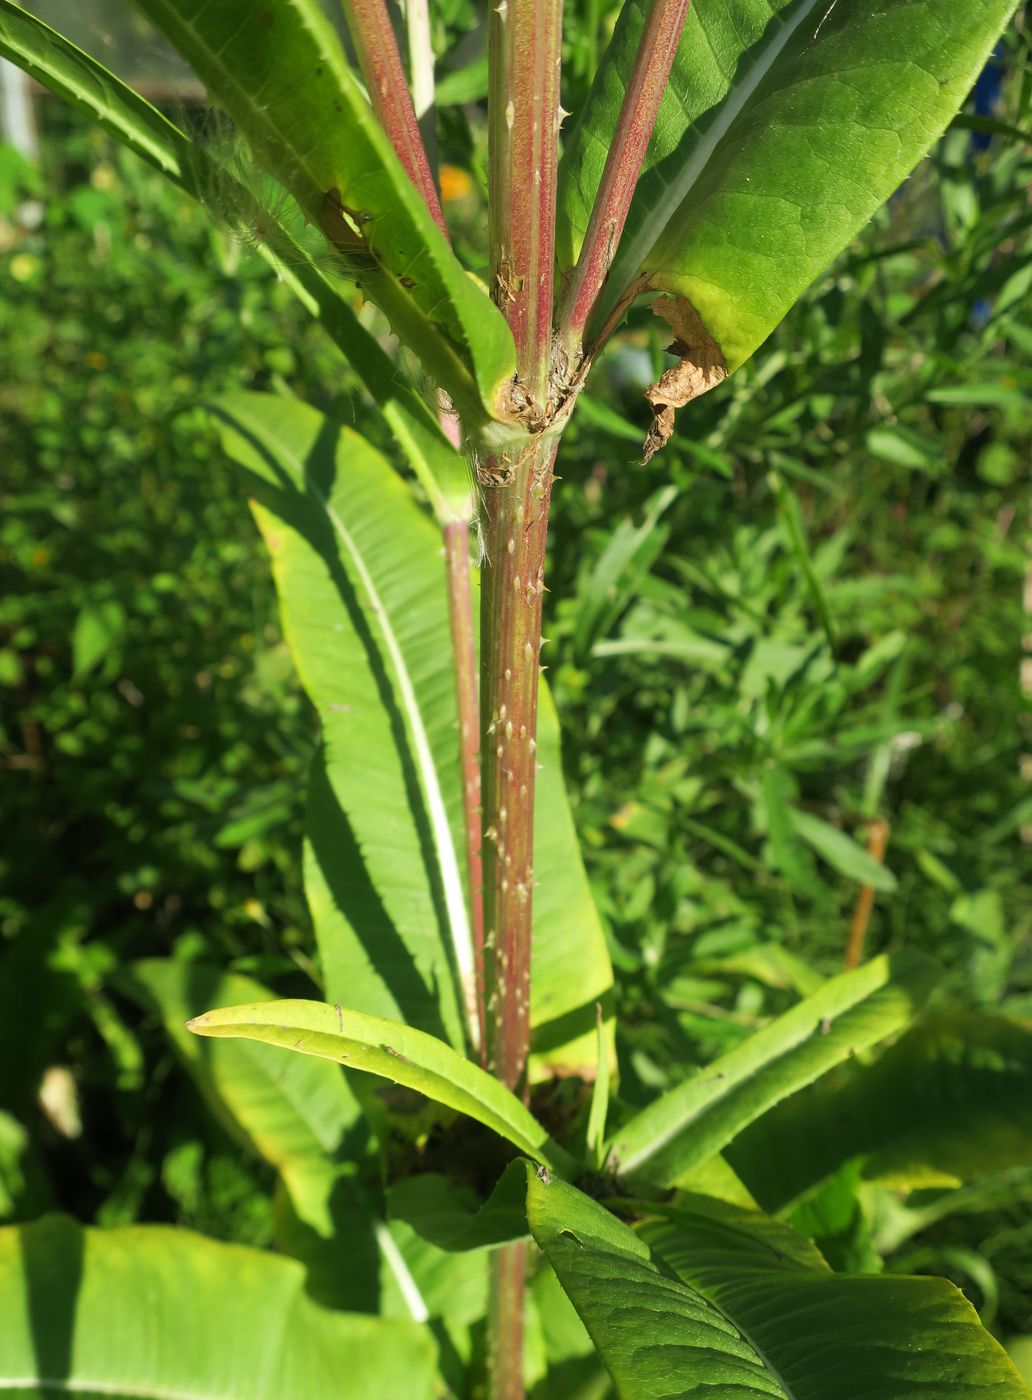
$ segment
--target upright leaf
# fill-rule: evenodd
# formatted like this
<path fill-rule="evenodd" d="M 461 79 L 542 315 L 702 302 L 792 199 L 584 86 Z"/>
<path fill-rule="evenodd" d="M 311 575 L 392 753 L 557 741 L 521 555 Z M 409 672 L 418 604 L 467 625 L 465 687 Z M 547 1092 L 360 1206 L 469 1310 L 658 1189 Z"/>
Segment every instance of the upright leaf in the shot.
<path fill-rule="evenodd" d="M 461 800 L 445 581 L 438 535 L 387 463 L 360 440 L 303 405 L 258 395 L 234 395 L 219 404 L 225 447 L 251 473 L 261 526 L 272 551 L 286 634 L 304 684 L 320 712 L 324 743 L 310 782 L 306 885 L 322 956 L 328 998 L 444 1035 L 453 1044 L 462 1044 L 452 967 L 471 968 L 471 953 L 458 951 L 453 965 L 441 940 L 449 928 L 455 949 L 464 948 L 465 904 L 455 873 L 461 847 Z M 532 1001 L 533 1074 L 555 1067 L 591 1076 L 595 1063 L 595 1003 L 611 998 L 612 976 L 605 941 L 588 886 L 563 785 L 557 717 L 543 687 L 539 718 L 539 793 L 535 817 L 539 888 L 535 895 Z M 383 636 L 388 624 L 411 683 L 405 693 L 397 685 L 398 665 Z M 431 825 L 425 793 L 436 784 L 447 823 Z M 412 738 L 413 715 L 421 718 L 428 746 L 420 752 Z"/>
<path fill-rule="evenodd" d="M 328 996 L 371 1013 L 405 1021 L 463 1045 L 463 1008 L 473 1024 L 473 958 L 458 839 L 460 812 L 454 689 L 449 668 L 446 583 L 436 530 L 414 505 L 407 488 L 380 455 L 359 437 L 298 402 L 238 393 L 220 401 L 218 415 L 226 450 L 247 469 L 255 497 L 255 514 L 271 552 L 286 633 L 304 687 L 321 715 L 323 742 L 310 787 L 306 884 L 321 952 Z"/>
<path fill-rule="evenodd" d="M 293 194 L 307 219 L 320 227 L 344 253 L 362 287 L 390 318 L 397 334 L 420 357 L 424 370 L 447 389 L 471 433 L 515 419 L 508 395 L 516 365 L 512 339 L 501 313 L 459 264 L 390 145 L 345 58 L 336 35 L 317 0 L 268 0 L 251 16 L 238 6 L 199 0 L 138 0 L 140 7 L 176 46 L 244 133 L 260 163 Z"/>
<path fill-rule="evenodd" d="M 667 292 L 702 318 L 696 343 L 682 353 L 701 366 L 707 347 L 730 372 L 752 354 L 807 286 L 862 227 L 928 149 L 960 106 L 1014 7 L 1013 0 L 977 0 L 959 7 L 948 0 L 830 0 L 693 0 L 647 160 L 599 312 L 601 322 L 630 287 Z M 570 266 L 580 248 L 649 2 L 628 0 L 563 161 L 560 197 L 560 265 Z"/>
<path fill-rule="evenodd" d="M 863 967 L 830 980 L 810 997 L 644 1109 L 614 1136 L 608 1162 L 614 1171 L 659 1186 L 670 1186 L 731 1142 L 737 1134 L 777 1103 L 842 1062 L 908 1025 L 939 978 L 937 965 L 923 955 L 907 954 L 892 958 L 881 956 Z"/>

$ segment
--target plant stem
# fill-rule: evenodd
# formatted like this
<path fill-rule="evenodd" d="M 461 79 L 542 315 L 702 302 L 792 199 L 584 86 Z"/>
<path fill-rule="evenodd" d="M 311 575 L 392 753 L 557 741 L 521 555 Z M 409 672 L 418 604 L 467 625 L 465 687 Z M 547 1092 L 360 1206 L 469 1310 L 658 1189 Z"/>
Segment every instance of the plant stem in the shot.
<path fill-rule="evenodd" d="M 861 963 L 866 934 L 873 906 L 875 892 L 873 886 L 865 884 L 860 889 L 850 929 L 844 960 L 846 970 L 856 969 Z M 883 862 L 890 830 L 889 823 L 883 819 L 876 819 L 868 825 L 868 853 L 879 863 Z"/>
<path fill-rule="evenodd" d="M 561 0 L 502 0 L 491 8 L 489 27 L 489 189 L 492 290 L 510 325 L 516 345 L 517 370 L 525 388 L 542 406 L 546 402 L 551 358 L 556 173 L 558 148 Z"/>
<path fill-rule="evenodd" d="M 517 1093 L 523 1090 L 529 1044 L 531 925 L 533 878 L 533 810 L 536 767 L 536 726 L 545 546 L 556 439 L 536 438 L 511 465 L 512 477 L 507 485 L 485 489 L 482 511 L 487 557 L 482 586 L 481 719 L 484 831 L 484 904 L 486 983 L 488 995 L 488 1063 L 493 1072 Z"/>
<path fill-rule="evenodd" d="M 481 641 L 481 743 L 483 786 L 485 969 L 489 1067 L 515 1092 L 525 1092 L 530 1033 L 530 985 L 534 782 L 536 769 L 536 724 L 545 543 L 556 439 L 539 437 L 493 466 L 482 501 L 486 554 L 482 588 Z M 497 0 L 489 17 L 489 192 L 492 292 L 514 335 L 518 386 L 542 415 L 547 413 L 551 377 L 554 250 L 562 0 Z M 522 1357 L 525 1248 L 511 1243 L 494 1252 L 489 1320 L 491 1400 L 523 1400 Z"/>
<path fill-rule="evenodd" d="M 653 0 L 641 38 L 579 257 L 562 291 L 557 317 L 557 337 L 574 366 L 583 354 L 583 336 L 616 252 L 684 26 L 690 0 Z"/>
<path fill-rule="evenodd" d="M 431 170 L 436 178 L 437 160 L 435 96 L 435 59 L 432 42 L 428 0 L 402 0 L 405 16 L 408 46 L 410 85 L 414 109 Z"/>
<path fill-rule="evenodd" d="M 479 1033 L 479 1051 L 482 1065 L 486 1063 L 487 1039 L 485 1004 L 484 945 L 481 845 L 481 781 L 479 757 L 480 726 L 469 557 L 469 527 L 467 521 L 456 519 L 445 524 L 443 530 L 449 593 L 449 608 L 454 654 L 459 723 L 460 751 L 471 929 L 476 971 L 475 1020 Z"/>
<path fill-rule="evenodd" d="M 526 1246 L 522 1241 L 501 1247 L 495 1251 L 492 1260 L 490 1314 L 493 1324 L 490 1337 L 489 1368 L 489 1393 L 492 1400 L 523 1400 L 523 1296 L 525 1276 Z"/>
<path fill-rule="evenodd" d="M 413 183 L 422 195 L 433 218 L 447 238 L 447 230 L 430 164 L 416 116 L 395 34 L 384 0 L 343 0 L 349 29 L 372 106 L 397 155 Z"/>

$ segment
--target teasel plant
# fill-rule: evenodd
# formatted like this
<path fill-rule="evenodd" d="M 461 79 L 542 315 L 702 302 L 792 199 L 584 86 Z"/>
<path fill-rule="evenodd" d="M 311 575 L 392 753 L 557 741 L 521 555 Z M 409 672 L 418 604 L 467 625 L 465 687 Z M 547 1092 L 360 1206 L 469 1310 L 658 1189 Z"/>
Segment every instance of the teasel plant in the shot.
<path fill-rule="evenodd" d="M 675 415 L 738 368 L 921 157 L 955 112 L 1009 16 L 1010 0 L 980 0 L 960 13 L 947 0 L 745 0 L 732 18 L 713 0 L 626 0 L 583 109 L 564 127 L 561 0 L 499 0 L 488 11 L 487 291 L 455 257 L 425 133 L 433 130 L 422 14 L 412 3 L 407 65 L 385 0 L 343 0 L 359 80 L 316 0 L 139 0 L 139 7 L 191 63 L 244 138 L 258 167 L 288 191 L 304 224 L 324 237 L 333 274 L 260 190 L 8 0 L 0 0 L 0 51 L 77 104 L 194 195 L 218 185 L 222 203 L 349 359 L 417 478 L 442 548 L 464 848 L 453 840 L 435 745 L 417 695 L 430 644 L 405 634 L 405 609 L 386 596 L 404 582 L 404 558 L 377 576 L 332 495 L 298 466 L 270 411 L 239 402 L 217 408 L 229 453 L 276 487 L 267 461 L 282 447 L 380 630 L 412 756 L 398 791 L 417 791 L 427 816 L 410 849 L 432 848 L 447 948 L 433 968 L 454 992 L 453 1048 L 421 1028 L 379 1020 L 392 986 L 371 1009 L 346 1004 L 347 978 L 326 967 L 339 1003 L 267 1002 L 193 1016 L 197 1035 L 261 1040 L 404 1084 L 488 1126 L 536 1163 L 521 1181 L 530 1229 L 585 1321 L 622 1394 L 659 1395 L 634 1381 L 633 1339 L 613 1334 L 608 1301 L 593 1312 L 589 1262 L 604 1280 L 615 1259 L 637 1261 L 650 1288 L 665 1289 L 669 1275 L 632 1232 L 564 1178 L 578 1178 L 578 1160 L 532 1117 L 532 956 L 539 883 L 534 845 L 549 508 L 560 441 L 595 361 L 635 304 L 646 300 L 668 329 L 672 364 L 645 392 L 654 417 L 641 451 L 649 461 L 675 433 Z M 585 935 L 572 904 L 549 927 L 572 926 L 563 1006 L 595 1051 L 575 1067 L 593 1086 L 579 1180 L 603 1181 L 629 1217 L 660 1199 L 765 1110 L 880 1036 L 899 1030 L 928 993 L 925 965 L 871 963 L 763 1032 L 755 1064 L 778 1063 L 777 1089 L 733 1097 L 756 1067 L 744 1057 L 706 1081 L 727 1098 L 716 1129 L 710 1106 L 676 1089 L 605 1133 L 613 1069 L 612 976 L 598 919 Z M 493 1237 L 488 1330 L 490 1400 L 521 1400 L 524 1388 L 525 1230 Z M 425 378 L 414 388 L 335 286 L 342 276 L 381 312 Z M 290 598 L 282 534 L 262 496 L 256 514 L 271 551 L 298 656 L 313 618 Z M 377 812 L 352 840 L 376 880 L 397 859 Z M 322 713 L 346 711 L 309 659 L 298 666 Z M 309 454 L 318 458 L 320 431 L 297 410 Z M 402 892 L 397 908 L 418 911 L 419 893 Z M 479 618 L 471 567 L 479 565 Z M 855 1009 L 876 998 L 878 1017 Z M 582 990 L 577 958 L 592 971 Z"/>

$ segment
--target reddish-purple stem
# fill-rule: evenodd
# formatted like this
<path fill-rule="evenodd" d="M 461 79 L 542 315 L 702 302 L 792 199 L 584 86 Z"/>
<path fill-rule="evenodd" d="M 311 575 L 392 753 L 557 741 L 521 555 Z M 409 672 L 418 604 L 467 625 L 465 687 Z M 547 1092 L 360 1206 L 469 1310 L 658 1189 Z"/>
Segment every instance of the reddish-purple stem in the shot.
<path fill-rule="evenodd" d="M 585 330 L 614 258 L 681 37 L 690 0 L 653 0 L 624 98 L 580 254 L 562 292 L 557 317 L 558 338 L 573 361 L 579 360 Z"/>
<path fill-rule="evenodd" d="M 561 0 L 502 0 L 491 8 L 489 27 L 489 189 L 491 264 L 494 297 L 505 314 L 516 344 L 517 371 L 527 390 L 543 404 L 547 395 L 551 350 L 561 31 Z"/>
<path fill-rule="evenodd" d="M 436 186 L 414 109 L 396 37 L 384 0 L 344 0 L 348 26 L 373 108 L 395 151 L 414 185 L 420 192 L 433 218 L 447 238 L 448 234 Z"/>

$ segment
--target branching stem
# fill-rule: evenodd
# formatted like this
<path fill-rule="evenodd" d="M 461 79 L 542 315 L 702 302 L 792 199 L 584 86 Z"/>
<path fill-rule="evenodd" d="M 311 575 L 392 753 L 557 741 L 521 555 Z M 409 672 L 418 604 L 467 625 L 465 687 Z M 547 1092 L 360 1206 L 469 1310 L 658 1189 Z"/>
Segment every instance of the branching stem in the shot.
<path fill-rule="evenodd" d="M 416 115 L 395 33 L 384 0 L 343 0 L 349 29 L 373 108 L 395 151 L 413 183 L 422 195 L 433 218 L 447 238 L 447 230 L 436 186 Z"/>
<path fill-rule="evenodd" d="M 580 254 L 562 292 L 557 317 L 557 337 L 574 365 L 581 357 L 585 332 L 617 250 L 684 26 L 690 0 L 653 0 L 627 88 Z"/>
<path fill-rule="evenodd" d="M 555 209 L 559 114 L 559 75 L 561 36 L 561 0 L 499 0 L 491 9 L 489 31 L 489 187 L 491 266 L 494 298 L 505 314 L 516 342 L 517 370 L 525 388 L 542 406 L 546 402 L 551 358 Z"/>

